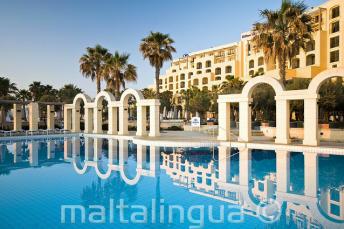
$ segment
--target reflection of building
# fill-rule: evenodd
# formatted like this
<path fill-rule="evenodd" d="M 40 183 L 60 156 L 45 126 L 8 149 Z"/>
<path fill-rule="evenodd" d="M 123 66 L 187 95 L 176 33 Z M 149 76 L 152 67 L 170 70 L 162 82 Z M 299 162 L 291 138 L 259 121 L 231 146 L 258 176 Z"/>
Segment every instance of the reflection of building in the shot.
<path fill-rule="evenodd" d="M 180 58 L 174 60 L 165 74 L 160 76 L 160 91 L 171 91 L 176 97 L 176 103 L 181 104 L 181 100 L 180 95 L 182 91 L 192 87 L 197 87 L 201 89 L 213 90 L 215 88 L 227 78 L 238 77 L 246 81 L 255 76 L 264 74 L 271 75 L 278 77 L 278 66 L 273 61 L 265 62 L 263 53 L 255 50 L 251 41 L 252 37 L 250 32 L 242 33 L 240 41 L 233 43 L 219 46 L 187 54 Z M 344 2 L 341 0 L 330 0 L 321 5 L 313 8 L 308 12 L 313 18 L 313 40 L 308 43 L 305 51 L 301 49 L 297 56 L 288 65 L 287 74 L 287 78 L 299 77 L 306 78 L 312 78 L 324 70 L 344 66 L 344 58 L 342 58 L 344 49 L 343 35 L 344 27 L 344 18 L 342 14 L 344 7 Z"/>
<path fill-rule="evenodd" d="M 331 217 L 335 219 L 342 220 L 344 220 L 344 185 L 337 188 L 332 188 L 320 191 L 324 193 L 322 193 L 320 201 L 320 205 L 321 205 L 323 210 Z"/>
<path fill-rule="evenodd" d="M 311 212 L 307 207 L 307 206 L 294 203 L 287 202 L 286 213 L 286 218 L 289 225 L 292 221 L 297 227 L 298 228 L 310 228 L 314 229 L 318 228 L 322 228 L 321 224 L 313 217 Z"/>
<path fill-rule="evenodd" d="M 259 180 L 253 179 L 253 185 L 252 192 L 256 198 L 257 197 L 260 201 L 265 202 L 269 202 L 270 199 L 275 199 L 276 185 L 276 174 L 274 173 L 269 173 L 269 174 L 265 176 L 263 180 Z"/>

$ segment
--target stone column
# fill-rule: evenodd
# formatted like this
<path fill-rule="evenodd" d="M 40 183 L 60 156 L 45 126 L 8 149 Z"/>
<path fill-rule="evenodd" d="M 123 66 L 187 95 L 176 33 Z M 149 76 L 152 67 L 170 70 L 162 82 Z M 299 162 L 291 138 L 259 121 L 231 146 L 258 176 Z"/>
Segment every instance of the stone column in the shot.
<path fill-rule="evenodd" d="M 112 107 L 108 106 L 108 134 L 115 135 L 117 135 L 117 107 Z"/>
<path fill-rule="evenodd" d="M 160 147 L 158 146 L 152 146 L 151 144 L 150 149 L 150 171 L 153 176 L 156 176 L 160 174 Z"/>
<path fill-rule="evenodd" d="M 145 168 L 146 158 L 146 146 L 142 145 L 139 145 L 138 143 L 137 148 L 137 167 L 138 169 L 142 169 Z"/>
<path fill-rule="evenodd" d="M 22 130 L 22 105 L 20 104 L 13 104 L 13 129 L 14 131 L 18 131 Z"/>
<path fill-rule="evenodd" d="M 284 99 L 280 99 L 276 100 L 276 136 L 275 143 L 280 144 L 289 144 L 290 142 L 289 134 L 290 124 L 290 108 L 289 101 Z"/>
<path fill-rule="evenodd" d="M 54 158 L 55 156 L 55 142 L 52 140 L 48 140 L 47 145 L 47 158 L 50 159 Z"/>
<path fill-rule="evenodd" d="M 64 107 L 64 129 L 67 130 L 72 130 L 72 116 L 71 118 L 72 114 L 71 109 Z"/>
<path fill-rule="evenodd" d="M 84 133 L 92 133 L 93 131 L 93 108 L 85 107 L 84 122 L 85 127 L 84 129 Z"/>
<path fill-rule="evenodd" d="M 290 152 L 285 150 L 276 150 L 276 171 L 277 187 L 277 191 L 286 193 L 289 191 L 290 183 Z"/>
<path fill-rule="evenodd" d="M 29 130 L 34 131 L 38 130 L 38 126 L 39 112 L 39 108 L 38 103 L 32 102 L 29 105 Z"/>
<path fill-rule="evenodd" d="M 73 132 L 80 132 L 80 107 L 76 107 L 72 109 L 72 126 Z"/>
<path fill-rule="evenodd" d="M 102 106 L 97 106 L 95 107 L 94 108 L 93 114 L 94 116 L 94 128 L 93 133 L 97 134 L 101 134 L 103 133 L 102 128 Z"/>
<path fill-rule="evenodd" d="M 304 138 L 303 145 L 318 146 L 320 143 L 319 139 L 318 120 L 318 109 L 317 98 L 312 98 L 308 99 L 304 99 Z"/>
<path fill-rule="evenodd" d="M 226 141 L 230 140 L 230 103 L 224 102 L 219 102 L 218 105 L 218 115 L 219 119 L 218 120 L 219 122 L 218 127 L 219 125 L 218 132 L 219 130 L 218 140 Z"/>
<path fill-rule="evenodd" d="M 160 113 L 159 108 L 161 106 L 157 105 L 153 105 L 151 106 L 150 107 L 150 129 L 149 136 L 151 137 L 155 137 L 160 136 L 160 116 L 159 118 Z"/>
<path fill-rule="evenodd" d="M 240 101 L 239 104 L 239 141 L 248 142 L 251 140 L 251 127 L 252 129 L 251 121 L 251 108 L 249 102 L 249 100 L 245 101 Z"/>
<path fill-rule="evenodd" d="M 30 166 L 38 166 L 39 162 L 38 157 L 38 142 L 34 141 L 33 141 L 28 144 L 29 148 L 29 158 Z"/>
<path fill-rule="evenodd" d="M 224 183 L 228 183 L 230 180 L 230 165 L 231 159 L 230 154 L 231 156 L 230 147 L 224 146 L 220 146 L 218 147 L 219 149 L 219 180 Z"/>
<path fill-rule="evenodd" d="M 127 135 L 129 134 L 128 129 L 128 106 L 120 106 L 119 109 L 119 135 Z"/>
<path fill-rule="evenodd" d="M 13 143 L 13 147 L 14 161 L 12 162 L 17 163 L 18 163 L 22 161 L 22 143 L 20 142 L 15 142 Z"/>
<path fill-rule="evenodd" d="M 138 104 L 137 109 L 137 130 L 136 135 L 139 136 L 145 136 L 147 134 L 146 127 L 146 106 L 142 106 Z"/>
<path fill-rule="evenodd" d="M 245 148 L 240 148 L 239 151 L 239 184 L 244 186 L 248 186 L 249 185 L 249 181 L 251 174 L 251 149 Z"/>
<path fill-rule="evenodd" d="M 304 189 L 305 196 L 316 197 L 317 197 L 318 185 L 318 156 L 316 153 L 310 152 L 304 152 L 304 178 L 305 182 Z"/>
<path fill-rule="evenodd" d="M 55 112 L 54 105 L 47 105 L 47 128 L 48 130 L 52 130 L 55 129 L 55 124 L 54 119 L 55 119 L 54 115 L 55 117 Z"/>

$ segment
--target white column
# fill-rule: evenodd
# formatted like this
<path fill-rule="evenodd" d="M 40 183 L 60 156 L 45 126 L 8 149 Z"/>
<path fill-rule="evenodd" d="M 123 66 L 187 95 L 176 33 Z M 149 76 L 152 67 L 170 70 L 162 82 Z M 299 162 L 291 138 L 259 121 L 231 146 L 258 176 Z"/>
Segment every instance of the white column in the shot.
<path fill-rule="evenodd" d="M 71 140 L 69 138 L 65 138 L 64 141 L 64 158 L 65 160 L 73 158 L 72 157 L 72 147 Z"/>
<path fill-rule="evenodd" d="M 276 171 L 277 187 L 277 191 L 286 193 L 289 191 L 290 181 L 290 152 L 285 150 L 276 150 Z"/>
<path fill-rule="evenodd" d="M 31 102 L 29 105 L 29 130 L 34 131 L 38 130 L 38 126 L 39 112 L 39 108 L 38 103 Z"/>
<path fill-rule="evenodd" d="M 108 110 L 108 134 L 115 135 L 117 135 L 117 107 L 110 107 L 109 105 Z"/>
<path fill-rule="evenodd" d="M 251 140 L 251 108 L 249 104 L 249 100 L 245 101 L 240 101 L 239 104 L 239 141 L 248 142 Z"/>
<path fill-rule="evenodd" d="M 50 159 L 54 158 L 55 156 L 55 142 L 52 140 L 48 140 L 47 145 L 47 158 Z"/>
<path fill-rule="evenodd" d="M 310 152 L 304 152 L 304 178 L 305 182 L 304 189 L 305 196 L 316 197 L 317 197 L 318 185 L 318 156 L 316 153 Z"/>
<path fill-rule="evenodd" d="M 160 117 L 159 105 L 154 105 L 150 106 L 150 129 L 149 136 L 152 137 L 160 136 Z"/>
<path fill-rule="evenodd" d="M 280 144 L 289 144 L 290 142 L 289 134 L 290 120 L 290 108 L 289 101 L 287 100 L 283 100 L 279 99 L 277 100 L 276 101 L 276 136 L 275 143 Z"/>
<path fill-rule="evenodd" d="M 47 128 L 48 130 L 52 130 L 55 129 L 55 121 L 54 123 L 55 116 L 55 112 L 54 105 L 47 105 Z"/>
<path fill-rule="evenodd" d="M 250 177 L 251 175 L 251 149 L 245 148 L 240 148 L 239 151 L 239 184 L 244 186 L 248 186 Z"/>
<path fill-rule="evenodd" d="M 72 131 L 75 132 L 80 132 L 80 107 L 76 107 L 72 109 Z"/>
<path fill-rule="evenodd" d="M 218 147 L 219 149 L 219 180 L 224 183 L 226 183 L 230 181 L 230 164 L 231 160 L 230 153 L 230 147 L 224 146 L 220 146 Z"/>
<path fill-rule="evenodd" d="M 146 158 L 146 146 L 144 145 L 138 144 L 137 147 L 137 167 L 138 169 L 142 169 L 145 168 Z"/>
<path fill-rule="evenodd" d="M 142 106 L 138 104 L 137 109 L 137 130 L 136 135 L 139 136 L 145 136 L 147 134 L 146 127 L 146 106 Z"/>
<path fill-rule="evenodd" d="M 14 131 L 18 131 L 22 130 L 22 105 L 20 104 L 13 104 L 13 129 Z"/>
<path fill-rule="evenodd" d="M 64 129 L 67 130 L 72 130 L 72 116 L 71 118 L 72 114 L 71 109 L 64 107 Z"/>
<path fill-rule="evenodd" d="M 18 163 L 22 161 L 22 143 L 20 142 L 15 142 L 13 143 L 13 147 L 14 161 L 12 162 L 17 163 Z"/>
<path fill-rule="evenodd" d="M 304 139 L 303 144 L 306 145 L 314 146 L 318 146 L 320 142 L 319 140 L 318 119 L 318 109 L 317 98 L 312 98 L 310 99 L 305 99 L 304 102 Z"/>
<path fill-rule="evenodd" d="M 94 116 L 94 128 L 93 133 L 97 134 L 101 134 L 103 133 L 102 128 L 102 106 L 97 106 L 95 107 L 94 108 L 93 114 Z"/>
<path fill-rule="evenodd" d="M 85 127 L 84 129 L 84 133 L 92 133 L 93 131 L 93 108 L 91 108 L 85 107 L 84 122 Z"/>
<path fill-rule="evenodd" d="M 159 175 L 160 171 L 160 147 L 158 146 L 150 146 L 150 171 L 153 176 L 155 176 Z"/>
<path fill-rule="evenodd" d="M 219 122 L 218 127 L 219 125 L 218 131 L 219 135 L 218 136 L 218 140 L 226 141 L 230 140 L 230 103 L 223 102 L 219 102 L 218 105 L 218 115 L 219 119 L 218 120 Z"/>
<path fill-rule="evenodd" d="M 128 129 L 128 106 L 120 106 L 119 109 L 119 135 L 127 135 L 129 134 Z"/>
<path fill-rule="evenodd" d="M 38 166 L 39 161 L 38 158 L 38 142 L 34 141 L 33 141 L 28 144 L 29 148 L 29 158 L 30 166 Z"/>

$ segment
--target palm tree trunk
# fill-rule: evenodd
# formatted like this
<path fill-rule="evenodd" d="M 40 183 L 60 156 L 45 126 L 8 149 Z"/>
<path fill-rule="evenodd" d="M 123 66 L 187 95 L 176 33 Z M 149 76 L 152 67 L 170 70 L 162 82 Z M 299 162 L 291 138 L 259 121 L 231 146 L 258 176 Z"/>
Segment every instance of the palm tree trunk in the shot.
<path fill-rule="evenodd" d="M 287 55 L 283 54 L 278 57 L 279 65 L 279 71 L 280 79 L 281 83 L 285 86 L 286 82 L 286 56 Z"/>
<path fill-rule="evenodd" d="M 115 96 L 116 100 L 119 100 L 120 98 L 120 84 L 117 80 L 115 83 L 115 88 L 116 86 L 115 91 Z"/>
<path fill-rule="evenodd" d="M 100 78 L 98 75 L 96 78 L 97 93 L 98 94 L 101 90 L 101 85 Z"/>
<path fill-rule="evenodd" d="M 159 83 L 160 69 L 159 67 L 156 67 L 155 75 L 156 87 L 156 99 L 159 99 L 160 97 Z"/>

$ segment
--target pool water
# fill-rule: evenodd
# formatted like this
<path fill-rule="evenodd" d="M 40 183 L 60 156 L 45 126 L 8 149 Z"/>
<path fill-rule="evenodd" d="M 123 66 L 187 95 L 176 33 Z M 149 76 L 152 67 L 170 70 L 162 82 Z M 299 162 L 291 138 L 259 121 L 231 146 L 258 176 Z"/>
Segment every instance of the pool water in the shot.
<path fill-rule="evenodd" d="M 241 228 L 344 228 L 344 172 L 342 168 L 344 156 L 306 152 L 295 152 L 276 150 L 241 149 L 218 146 L 203 148 L 160 147 L 153 145 L 140 145 L 126 139 L 108 139 L 85 137 L 67 137 L 61 138 L 24 141 L 0 141 L 0 228 L 108 228 L 109 226 L 119 228 L 221 228 L 226 227 Z"/>

